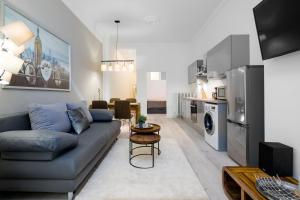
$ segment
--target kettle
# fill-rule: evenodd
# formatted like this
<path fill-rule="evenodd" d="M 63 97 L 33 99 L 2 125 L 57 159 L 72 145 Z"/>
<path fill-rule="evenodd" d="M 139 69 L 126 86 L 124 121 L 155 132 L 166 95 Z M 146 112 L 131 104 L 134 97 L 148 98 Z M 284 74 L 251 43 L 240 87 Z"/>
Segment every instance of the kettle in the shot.
<path fill-rule="evenodd" d="M 212 93 L 212 98 L 215 99 L 217 99 L 217 93 L 215 92 Z"/>

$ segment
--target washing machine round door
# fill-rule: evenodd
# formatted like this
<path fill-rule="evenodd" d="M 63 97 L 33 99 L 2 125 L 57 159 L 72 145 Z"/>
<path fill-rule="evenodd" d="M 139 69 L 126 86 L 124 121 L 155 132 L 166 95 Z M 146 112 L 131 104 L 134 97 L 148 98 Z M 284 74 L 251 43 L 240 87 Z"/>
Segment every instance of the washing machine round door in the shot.
<path fill-rule="evenodd" d="M 205 130 L 207 134 L 212 135 L 214 134 L 214 124 L 213 117 L 211 112 L 206 112 L 204 118 L 204 124 Z"/>

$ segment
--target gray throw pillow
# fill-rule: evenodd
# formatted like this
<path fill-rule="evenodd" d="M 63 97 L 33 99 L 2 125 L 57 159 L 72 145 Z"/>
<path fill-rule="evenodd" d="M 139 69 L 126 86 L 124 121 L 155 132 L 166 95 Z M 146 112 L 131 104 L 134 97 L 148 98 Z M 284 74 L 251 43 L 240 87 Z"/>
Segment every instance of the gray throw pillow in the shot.
<path fill-rule="evenodd" d="M 110 111 L 106 109 L 90 109 L 90 112 L 93 118 L 93 121 L 96 122 L 108 122 L 112 121 L 113 117 L 113 113 Z"/>
<path fill-rule="evenodd" d="M 83 133 L 82 132 L 90 127 L 90 124 L 86 116 L 85 117 L 85 113 L 81 107 L 76 109 L 70 110 L 67 111 L 69 117 L 73 128 L 77 134 Z"/>
<path fill-rule="evenodd" d="M 77 146 L 78 142 L 78 138 L 72 134 L 61 132 L 57 132 L 46 130 L 29 130 L 25 131 L 9 131 L 0 133 L 0 150 L 2 159 L 13 160 L 51 160 L 53 159 L 62 153 Z"/>
<path fill-rule="evenodd" d="M 79 101 L 81 102 L 71 103 L 67 103 L 67 109 L 70 110 L 76 109 L 78 108 L 82 108 L 82 110 L 83 110 L 85 114 L 88 119 L 89 123 L 92 123 L 93 121 L 93 119 L 88 109 L 88 107 L 86 101 Z"/>
<path fill-rule="evenodd" d="M 58 103 L 54 104 L 45 105 L 37 104 L 33 104 L 29 105 L 29 115 L 32 129 L 34 130 L 43 129 L 62 132 L 69 132 L 71 129 L 71 124 L 67 114 L 67 108 L 65 103 Z"/>

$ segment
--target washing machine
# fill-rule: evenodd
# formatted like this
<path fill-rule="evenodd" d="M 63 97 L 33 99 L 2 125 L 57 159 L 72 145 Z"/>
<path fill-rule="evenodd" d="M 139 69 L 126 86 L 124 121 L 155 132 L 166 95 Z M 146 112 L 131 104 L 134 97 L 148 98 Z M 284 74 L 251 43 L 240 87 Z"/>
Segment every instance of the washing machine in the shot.
<path fill-rule="evenodd" d="M 227 149 L 227 125 L 226 121 L 227 117 L 227 104 L 225 103 L 205 103 L 204 108 L 204 123 L 205 131 L 204 137 L 205 141 L 216 150 L 219 151 L 226 151 Z"/>

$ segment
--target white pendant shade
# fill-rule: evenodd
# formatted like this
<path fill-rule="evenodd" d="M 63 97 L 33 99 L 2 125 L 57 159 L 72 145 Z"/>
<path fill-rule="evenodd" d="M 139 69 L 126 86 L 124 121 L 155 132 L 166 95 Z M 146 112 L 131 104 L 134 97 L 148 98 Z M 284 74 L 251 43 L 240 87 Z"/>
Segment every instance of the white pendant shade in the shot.
<path fill-rule="evenodd" d="M 123 66 L 122 69 L 122 71 L 127 71 L 127 67 L 125 66 Z"/>
<path fill-rule="evenodd" d="M 4 51 L 0 51 L 0 68 L 6 71 L 10 72 L 14 74 L 17 74 L 20 70 L 22 66 L 24 61 L 21 59 L 10 53 Z"/>
<path fill-rule="evenodd" d="M 106 64 L 102 64 L 101 67 L 101 71 L 107 71 L 107 65 Z"/>
<path fill-rule="evenodd" d="M 27 42 L 34 37 L 34 35 L 30 29 L 22 22 L 20 21 L 15 21 L 17 22 L 13 22 L 2 27 L 0 27 L 0 30 L 5 36 L 6 37 L 10 39 L 18 46 L 20 46 Z"/>
<path fill-rule="evenodd" d="M 111 64 L 108 68 L 108 71 L 113 71 L 113 66 Z"/>
<path fill-rule="evenodd" d="M 134 71 L 134 65 L 133 64 L 129 64 L 128 67 L 129 72 L 130 71 Z"/>
<path fill-rule="evenodd" d="M 8 85 L 10 82 L 12 75 L 13 74 L 7 71 L 2 70 L 4 69 L 0 69 L 0 84 L 4 85 Z"/>
<path fill-rule="evenodd" d="M 118 64 L 116 64 L 115 67 L 115 71 L 120 71 L 121 70 L 121 66 Z"/>

